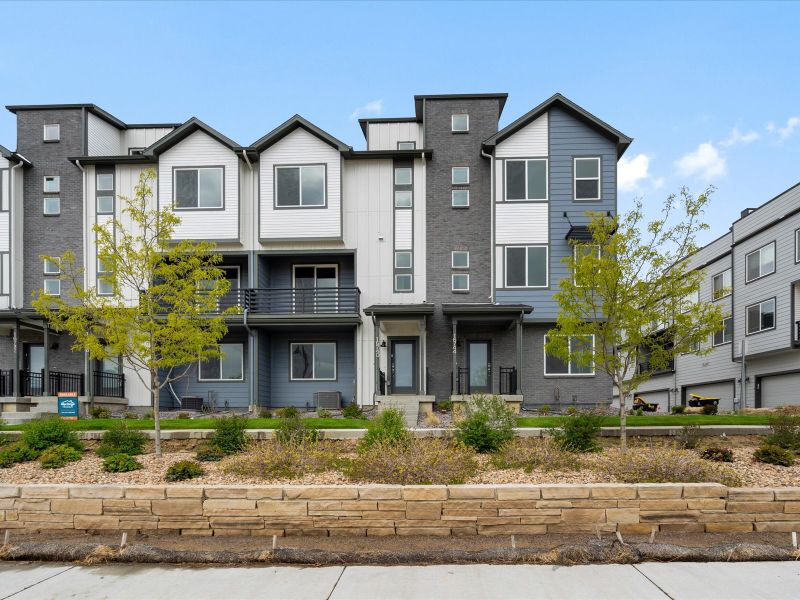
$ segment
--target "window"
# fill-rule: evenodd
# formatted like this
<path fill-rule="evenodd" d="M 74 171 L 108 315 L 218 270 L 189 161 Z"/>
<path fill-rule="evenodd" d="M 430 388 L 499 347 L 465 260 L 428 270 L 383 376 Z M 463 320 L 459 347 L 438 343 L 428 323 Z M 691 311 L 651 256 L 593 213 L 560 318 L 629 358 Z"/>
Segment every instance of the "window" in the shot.
<path fill-rule="evenodd" d="M 51 275 L 57 275 L 61 273 L 60 266 L 58 260 L 43 259 L 43 270 L 44 274 Z"/>
<path fill-rule="evenodd" d="M 395 269 L 408 269 L 412 268 L 412 253 L 409 251 L 396 251 L 395 254 Z"/>
<path fill-rule="evenodd" d="M 465 273 L 453 273 L 452 276 L 452 291 L 469 291 L 469 274 Z"/>
<path fill-rule="evenodd" d="M 416 150 L 416 141 L 397 141 L 397 150 Z"/>
<path fill-rule="evenodd" d="M 574 158 L 574 200 L 600 200 L 600 157 L 595 158 Z"/>
<path fill-rule="evenodd" d="M 800 229 L 795 231 L 795 262 L 800 264 Z"/>
<path fill-rule="evenodd" d="M 725 317 L 722 322 L 722 329 L 714 333 L 712 343 L 713 346 L 718 346 L 733 342 L 732 341 L 733 337 L 733 324 L 732 317 Z"/>
<path fill-rule="evenodd" d="M 453 114 L 451 117 L 451 130 L 454 132 L 469 132 L 469 114 Z"/>
<path fill-rule="evenodd" d="M 114 196 L 97 196 L 97 214 L 114 214 Z"/>
<path fill-rule="evenodd" d="M 412 283 L 413 283 L 411 274 L 395 274 L 395 292 L 408 292 L 412 291 Z"/>
<path fill-rule="evenodd" d="M 600 253 L 601 249 L 598 245 L 590 244 L 577 244 L 573 246 L 573 253 L 576 264 L 579 264 L 584 257 L 594 255 L 598 260 L 600 257 Z M 574 280 L 575 284 L 581 287 L 585 285 L 584 283 L 579 283 L 576 276 Z"/>
<path fill-rule="evenodd" d="M 291 380 L 336 380 L 336 342 L 331 342 L 317 343 L 291 343 Z"/>
<path fill-rule="evenodd" d="M 775 272 L 775 241 L 745 255 L 746 269 L 746 282 L 750 282 Z"/>
<path fill-rule="evenodd" d="M 712 279 L 712 300 L 717 300 L 731 295 L 732 291 L 732 273 L 731 269 L 728 269 L 716 275 Z"/>
<path fill-rule="evenodd" d="M 527 247 L 507 247 L 505 259 L 505 287 L 548 287 L 548 246 L 529 246 Z"/>
<path fill-rule="evenodd" d="M 469 175 L 469 167 L 453 167 L 451 174 L 451 181 L 453 185 L 468 185 L 470 180 Z"/>
<path fill-rule="evenodd" d="M 56 296 L 60 296 L 61 286 L 61 279 L 45 279 L 43 289 L 45 294 Z"/>
<path fill-rule="evenodd" d="M 399 167 L 394 169 L 394 181 L 395 185 L 412 185 L 413 179 L 413 169 L 409 167 Z"/>
<path fill-rule="evenodd" d="M 43 200 L 43 214 L 52 216 L 53 215 L 60 215 L 60 197 L 56 196 L 45 196 Z"/>
<path fill-rule="evenodd" d="M 459 190 L 452 190 L 451 193 L 452 194 L 451 199 L 452 206 L 460 208 L 469 206 L 469 190 L 457 189 Z"/>
<path fill-rule="evenodd" d="M 113 174 L 97 174 L 96 178 L 97 180 L 96 189 L 99 191 L 109 191 L 114 189 L 114 178 Z"/>
<path fill-rule="evenodd" d="M 548 159 L 536 159 L 534 160 L 512 160 L 506 161 L 506 200 L 513 201 L 548 201 Z"/>
<path fill-rule="evenodd" d="M 395 190 L 395 207 L 402 208 L 407 208 L 412 206 L 413 198 L 412 191 L 408 190 Z"/>
<path fill-rule="evenodd" d="M 46 142 L 56 142 L 60 140 L 60 124 L 44 124 L 43 131 L 43 140 Z"/>
<path fill-rule="evenodd" d="M 776 328 L 775 327 L 775 298 L 746 307 L 746 328 L 747 334 L 752 334 Z"/>
<path fill-rule="evenodd" d="M 128 155 L 139 155 L 143 154 L 143 153 L 146 148 L 144 147 L 129 147 L 128 150 Z"/>
<path fill-rule="evenodd" d="M 45 193 L 60 193 L 60 176 L 45 176 L 44 179 L 43 189 Z"/>
<path fill-rule="evenodd" d="M 554 356 L 547 354 L 545 350 L 544 373 L 546 375 L 582 376 L 594 375 L 594 363 L 587 365 L 579 365 L 577 360 L 565 362 Z M 572 354 L 590 353 L 594 356 L 594 336 L 570 336 L 568 340 L 570 352 Z M 545 345 L 549 338 L 545 336 Z"/>
<path fill-rule="evenodd" d="M 451 265 L 453 269 L 464 269 L 469 268 L 469 251 L 452 251 L 451 256 Z"/>
<path fill-rule="evenodd" d="M 211 167 L 209 168 L 183 168 L 174 170 L 174 208 L 179 209 L 211 209 L 223 207 L 223 167 Z"/>
<path fill-rule="evenodd" d="M 223 343 L 218 346 L 222 356 L 217 358 L 213 358 L 207 361 L 201 361 L 199 364 L 199 381 L 243 381 L 243 344 L 239 343 Z"/>
<path fill-rule="evenodd" d="M 107 278 L 111 277 L 112 273 L 110 266 L 105 264 L 102 260 L 98 258 L 97 263 L 97 291 L 98 295 L 105 296 L 113 295 L 114 291 L 113 281 Z"/>

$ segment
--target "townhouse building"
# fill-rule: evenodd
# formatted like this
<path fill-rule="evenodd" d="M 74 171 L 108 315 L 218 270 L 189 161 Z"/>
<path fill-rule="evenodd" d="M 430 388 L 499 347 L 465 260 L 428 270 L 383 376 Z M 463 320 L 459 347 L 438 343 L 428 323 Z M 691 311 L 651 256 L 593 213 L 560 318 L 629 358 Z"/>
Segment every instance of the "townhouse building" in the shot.
<path fill-rule="evenodd" d="M 83 399 L 121 398 L 133 406 L 150 405 L 149 391 L 125 361 L 94 362 L 72 349 L 70 339 L 51 331 L 29 306 L 35 289 L 60 294 L 59 265 L 43 261 L 41 255 L 60 256 L 70 249 L 85 268 L 85 286 L 99 285 L 93 226 L 121 218 L 121 197 L 130 196 L 143 168 L 157 169 L 156 202 L 181 216 L 175 239 L 214 240 L 232 289 L 225 301 L 241 306 L 241 313 L 230 318 L 220 360 L 192 365 L 189 375 L 161 392 L 161 406 L 168 408 L 202 403 L 235 409 L 287 406 L 310 407 L 329 402 L 368 405 L 398 401 L 414 406 L 477 393 L 500 394 L 512 403 L 592 405 L 611 401 L 611 383 L 604 375 L 545 355 L 543 345 L 558 312 L 552 295 L 568 272 L 561 260 L 589 239 L 587 211 L 616 212 L 616 163 L 633 140 L 558 93 L 498 131 L 507 94 L 415 95 L 412 117 L 361 119 L 366 148 L 358 151 L 297 114 L 249 145 L 241 145 L 194 117 L 183 123 L 128 124 L 92 104 L 8 106 L 17 117 L 17 151 L 3 150 L 0 225 L 0 397 L 16 408 L 41 405 L 59 391 L 78 391 Z"/>
<path fill-rule="evenodd" d="M 688 258 L 689 268 L 702 270 L 705 276 L 698 295 L 701 300 L 719 303 L 726 315 L 718 331 L 705 343 L 710 353 L 679 355 L 666 370 L 653 374 L 637 393 L 647 401 L 658 403 L 663 411 L 676 404 L 686 404 L 690 394 L 720 398 L 720 410 L 736 410 L 746 407 L 767 408 L 800 403 L 800 183 L 758 207 L 746 209 L 725 234 L 710 243 Z M 645 355 L 636 367 L 646 371 L 649 366 Z"/>

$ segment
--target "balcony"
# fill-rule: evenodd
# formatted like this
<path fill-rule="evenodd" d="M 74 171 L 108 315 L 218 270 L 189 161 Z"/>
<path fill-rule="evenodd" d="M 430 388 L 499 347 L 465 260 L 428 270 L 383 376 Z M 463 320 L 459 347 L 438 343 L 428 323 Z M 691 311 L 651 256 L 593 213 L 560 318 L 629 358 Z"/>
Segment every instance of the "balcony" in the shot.
<path fill-rule="evenodd" d="M 330 288 L 248 288 L 231 291 L 219 300 L 220 310 L 235 306 L 253 315 L 351 315 L 360 313 L 360 289 L 353 287 L 334 287 Z"/>
<path fill-rule="evenodd" d="M 69 373 L 50 370 L 48 396 L 54 396 L 61 392 L 75 393 L 80 396 L 85 395 L 85 378 L 83 373 Z M 119 398 L 125 398 L 125 375 L 100 371 L 93 372 L 94 392 L 96 396 Z M 19 371 L 20 393 L 21 397 L 39 397 L 44 396 L 44 371 Z M 14 395 L 15 371 L 14 370 L 0 371 L 0 397 L 10 397 Z"/>
<path fill-rule="evenodd" d="M 674 372 L 675 369 L 674 364 L 674 359 L 669 361 L 665 367 L 657 369 L 654 368 L 649 361 L 641 362 L 637 364 L 637 374 L 643 374 L 648 373 L 654 375 L 669 373 Z"/>

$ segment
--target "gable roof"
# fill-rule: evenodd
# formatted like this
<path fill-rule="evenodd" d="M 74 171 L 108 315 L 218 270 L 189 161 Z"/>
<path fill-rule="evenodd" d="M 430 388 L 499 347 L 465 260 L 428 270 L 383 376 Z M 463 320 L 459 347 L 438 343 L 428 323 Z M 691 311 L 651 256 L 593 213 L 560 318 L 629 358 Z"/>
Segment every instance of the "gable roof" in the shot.
<path fill-rule="evenodd" d="M 175 145 L 197 131 L 202 131 L 231 150 L 238 153 L 244 148 L 232 140 L 195 117 L 192 117 L 183 124 L 144 150 L 142 154 L 157 156 Z"/>
<path fill-rule="evenodd" d="M 313 124 L 298 114 L 296 114 L 283 123 L 252 144 L 251 148 L 257 152 L 260 153 L 296 129 L 301 128 L 333 147 L 340 151 L 344 151 L 353 150 L 350 146 L 339 140 Z"/>
<path fill-rule="evenodd" d="M 509 137 L 554 107 L 560 108 L 580 120 L 617 144 L 617 158 L 621 157 L 630 145 L 633 139 L 596 117 L 561 94 L 556 93 L 539 105 L 493 135 L 483 142 L 483 150 L 492 150 L 496 145 Z"/>

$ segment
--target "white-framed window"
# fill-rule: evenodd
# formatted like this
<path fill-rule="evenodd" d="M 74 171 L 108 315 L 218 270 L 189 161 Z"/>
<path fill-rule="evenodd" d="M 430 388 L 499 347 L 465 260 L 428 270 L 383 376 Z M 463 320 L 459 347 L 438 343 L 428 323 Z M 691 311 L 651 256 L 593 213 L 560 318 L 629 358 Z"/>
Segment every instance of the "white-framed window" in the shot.
<path fill-rule="evenodd" d="M 210 359 L 206 361 L 200 361 L 198 368 L 198 381 L 244 381 L 244 352 L 242 343 L 220 343 L 219 348 L 221 353 L 220 357 Z"/>
<path fill-rule="evenodd" d="M 110 191 L 114 189 L 114 175 L 109 173 L 98 173 L 96 177 L 96 189 L 99 191 Z"/>
<path fill-rule="evenodd" d="M 97 196 L 97 214 L 114 214 L 114 196 L 103 195 L 101 196 Z"/>
<path fill-rule="evenodd" d="M 97 260 L 97 291 L 98 295 L 105 296 L 113 295 L 114 291 L 114 287 L 113 282 L 108 279 L 112 274 L 112 271 L 109 265 L 106 265 L 99 257 Z"/>
<path fill-rule="evenodd" d="M 408 251 L 395 251 L 395 269 L 408 269 L 412 268 L 412 252 Z"/>
<path fill-rule="evenodd" d="M 44 176 L 43 181 L 43 191 L 46 193 L 60 193 L 60 176 Z"/>
<path fill-rule="evenodd" d="M 395 207 L 400 208 L 407 208 L 412 207 L 413 201 L 413 194 L 411 190 L 395 190 L 394 194 L 395 202 Z"/>
<path fill-rule="evenodd" d="M 469 268 L 470 264 L 469 257 L 469 251 L 458 250 L 451 252 L 451 267 L 454 269 L 465 269 Z"/>
<path fill-rule="evenodd" d="M 463 189 L 455 189 L 451 191 L 451 203 L 453 207 L 461 208 L 465 207 L 469 207 L 469 190 Z"/>
<path fill-rule="evenodd" d="M 469 132 L 469 115 L 465 113 L 460 113 L 458 114 L 453 114 L 451 117 L 451 130 L 454 132 Z"/>
<path fill-rule="evenodd" d="M 718 300 L 731 295 L 732 291 L 732 270 L 729 268 L 716 275 L 713 276 L 712 281 L 712 300 Z"/>
<path fill-rule="evenodd" d="M 572 361 L 566 362 L 556 357 L 548 354 L 545 349 L 544 370 L 545 376 L 593 376 L 595 373 L 594 362 L 589 365 L 579 365 L 577 361 Z M 568 342 L 571 354 L 576 354 L 590 351 L 594 356 L 595 344 L 595 339 L 593 335 L 586 336 L 570 336 Z M 544 343 L 547 344 L 548 340 L 548 336 L 544 336 Z"/>
<path fill-rule="evenodd" d="M 413 287 L 413 278 L 411 274 L 395 274 L 394 279 L 394 286 L 395 292 L 408 292 L 412 291 Z"/>
<path fill-rule="evenodd" d="M 747 283 L 768 275 L 775 272 L 775 242 L 772 242 L 752 252 L 745 255 L 745 271 Z"/>
<path fill-rule="evenodd" d="M 54 123 L 49 124 L 45 123 L 43 127 L 43 140 L 46 142 L 55 142 L 60 140 L 60 124 Z"/>
<path fill-rule="evenodd" d="M 549 250 L 547 245 L 538 245 L 536 246 L 508 246 L 505 250 L 505 288 L 548 288 L 548 260 Z"/>
<path fill-rule="evenodd" d="M 722 328 L 713 334 L 712 346 L 720 346 L 726 344 L 731 343 L 733 338 L 733 320 L 731 316 L 729 316 L 722 319 Z"/>
<path fill-rule="evenodd" d="M 800 228 L 795 231 L 795 262 L 800 264 Z"/>
<path fill-rule="evenodd" d="M 336 364 L 337 347 L 335 342 L 298 342 L 290 344 L 291 363 L 290 368 L 290 380 L 295 381 L 311 380 L 316 381 L 332 381 L 337 379 Z"/>
<path fill-rule="evenodd" d="M 416 150 L 416 141 L 397 141 L 397 150 Z"/>
<path fill-rule="evenodd" d="M 60 215 L 60 196 L 45 196 L 43 199 L 43 214 L 49 216 Z"/>
<path fill-rule="evenodd" d="M 194 209 L 218 209 L 223 208 L 223 178 L 224 169 L 220 167 L 203 167 L 185 168 L 174 168 L 173 196 L 175 209 L 189 210 Z"/>
<path fill-rule="evenodd" d="M 506 171 L 505 200 L 510 201 L 548 201 L 548 159 L 514 160 L 506 160 Z"/>
<path fill-rule="evenodd" d="M 53 296 L 60 296 L 61 288 L 61 279 L 44 279 L 43 289 L 45 294 Z"/>
<path fill-rule="evenodd" d="M 468 185 L 470 181 L 470 176 L 469 167 L 458 166 L 460 167 L 452 167 L 451 172 L 451 183 L 454 185 Z"/>
<path fill-rule="evenodd" d="M 57 259 L 53 260 L 45 258 L 43 261 L 43 270 L 44 274 L 49 275 L 58 275 L 61 273 L 60 264 Z"/>
<path fill-rule="evenodd" d="M 394 169 L 394 181 L 395 185 L 412 185 L 413 181 L 413 169 L 410 167 L 398 167 Z"/>
<path fill-rule="evenodd" d="M 469 273 L 453 273 L 451 276 L 451 287 L 452 291 L 469 291 Z"/>
<path fill-rule="evenodd" d="M 583 257 L 594 255 L 598 260 L 600 257 L 601 247 L 595 244 L 575 244 L 573 247 L 573 257 L 577 266 Z M 576 285 L 582 287 L 584 284 L 579 282 L 575 273 L 573 280 Z"/>
<path fill-rule="evenodd" d="M 601 159 L 598 157 L 576 157 L 574 160 L 574 200 L 601 200 L 600 187 L 600 173 Z"/>
<path fill-rule="evenodd" d="M 770 330 L 775 328 L 775 315 L 776 305 L 775 297 L 746 307 L 746 332 L 748 335 Z"/>

